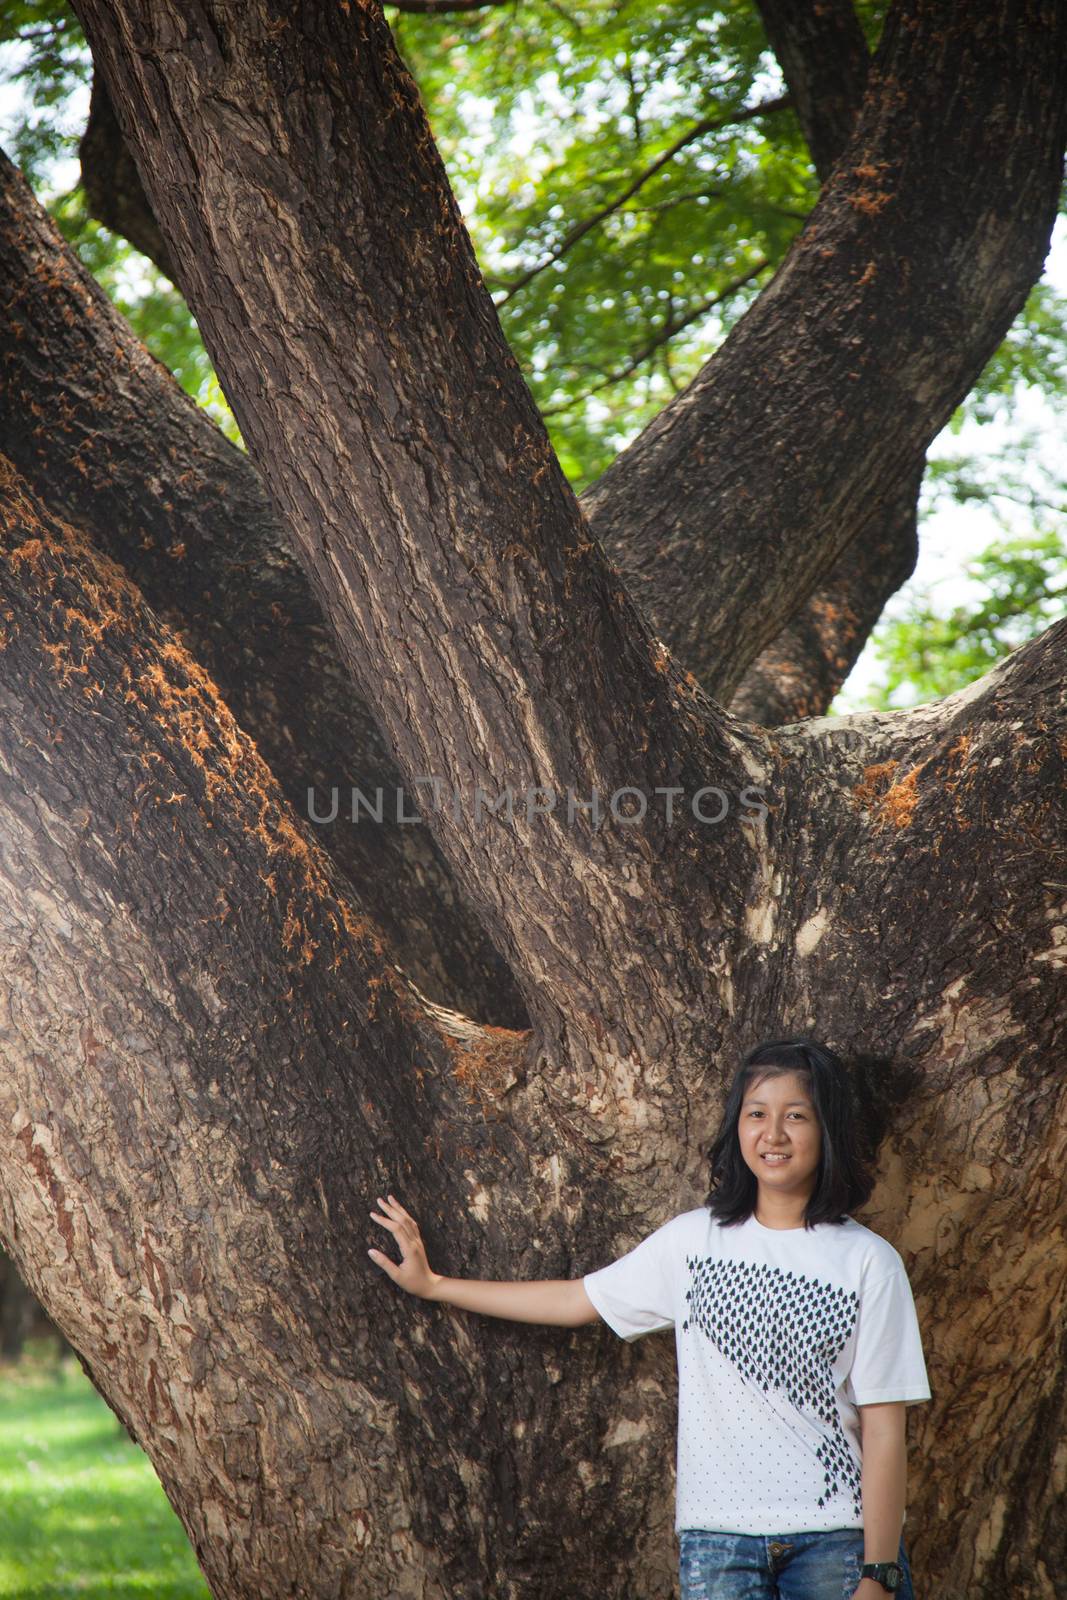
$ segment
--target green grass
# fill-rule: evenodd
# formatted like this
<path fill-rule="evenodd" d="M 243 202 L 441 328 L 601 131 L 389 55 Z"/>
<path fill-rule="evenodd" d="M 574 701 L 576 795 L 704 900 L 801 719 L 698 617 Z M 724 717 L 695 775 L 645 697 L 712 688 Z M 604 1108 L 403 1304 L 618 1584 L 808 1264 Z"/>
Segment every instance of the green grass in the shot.
<path fill-rule="evenodd" d="M 33 1341 L 18 1363 L 0 1363 L 0 1596 L 7 1600 L 92 1600 L 105 1596 L 120 1600 L 212 1600 L 182 1526 L 171 1507 L 148 1457 L 129 1437 L 71 1355 L 60 1362 L 46 1341 Z"/>

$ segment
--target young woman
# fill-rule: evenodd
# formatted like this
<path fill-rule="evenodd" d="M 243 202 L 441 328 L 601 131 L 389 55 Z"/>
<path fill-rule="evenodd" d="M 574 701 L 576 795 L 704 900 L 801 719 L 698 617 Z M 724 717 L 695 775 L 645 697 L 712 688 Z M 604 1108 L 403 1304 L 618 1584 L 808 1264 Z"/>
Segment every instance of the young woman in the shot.
<path fill-rule="evenodd" d="M 509 1282 L 450 1279 L 431 1270 L 415 1221 L 390 1194 L 370 1216 L 391 1231 L 402 1253 L 399 1265 L 376 1249 L 369 1255 L 402 1288 L 417 1296 L 512 1320 L 577 1327 L 601 1318 L 625 1341 L 674 1326 L 679 1368 L 676 1529 L 680 1538 L 681 1600 L 883 1600 L 887 1592 L 914 1600 L 909 1562 L 902 1536 L 906 1492 L 905 1406 L 930 1398 L 919 1329 L 906 1269 L 894 1246 L 847 1214 L 868 1199 L 874 1184 L 860 1157 L 849 1079 L 836 1054 L 808 1039 L 769 1040 L 749 1051 L 735 1074 L 710 1156 L 711 1188 L 704 1205 L 675 1217 L 613 1263 L 580 1279 Z"/>

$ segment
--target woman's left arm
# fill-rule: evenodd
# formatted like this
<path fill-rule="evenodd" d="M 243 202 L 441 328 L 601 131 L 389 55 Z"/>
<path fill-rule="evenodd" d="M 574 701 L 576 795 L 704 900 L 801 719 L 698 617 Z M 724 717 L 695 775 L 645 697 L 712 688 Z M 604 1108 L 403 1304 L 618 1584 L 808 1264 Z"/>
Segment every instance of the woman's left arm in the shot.
<path fill-rule="evenodd" d="M 905 1402 L 897 1401 L 859 1406 L 862 1456 L 862 1497 L 865 1562 L 897 1562 L 902 1532 L 906 1501 Z M 864 1578 L 855 1590 L 853 1600 L 885 1600 L 887 1591 L 872 1578 Z"/>

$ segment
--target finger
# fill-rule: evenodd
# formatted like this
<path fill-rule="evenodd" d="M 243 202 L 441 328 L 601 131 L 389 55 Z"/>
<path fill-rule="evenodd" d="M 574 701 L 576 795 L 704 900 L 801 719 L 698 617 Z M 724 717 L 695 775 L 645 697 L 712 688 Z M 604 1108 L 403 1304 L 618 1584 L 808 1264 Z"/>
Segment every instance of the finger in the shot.
<path fill-rule="evenodd" d="M 395 1265 L 381 1252 L 373 1249 L 369 1249 L 368 1254 L 374 1262 L 388 1274 L 392 1278 L 395 1273 Z"/>
<path fill-rule="evenodd" d="M 400 1226 L 400 1222 L 388 1217 L 382 1216 L 371 1210 L 370 1216 L 380 1224 L 391 1231 L 395 1231 Z"/>

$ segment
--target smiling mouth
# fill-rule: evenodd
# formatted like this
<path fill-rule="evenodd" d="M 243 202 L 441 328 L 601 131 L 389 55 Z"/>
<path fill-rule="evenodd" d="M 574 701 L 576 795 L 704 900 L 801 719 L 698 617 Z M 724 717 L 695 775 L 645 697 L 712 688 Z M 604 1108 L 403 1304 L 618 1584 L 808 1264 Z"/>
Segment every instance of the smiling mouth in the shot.
<path fill-rule="evenodd" d="M 770 1164 L 774 1165 L 783 1164 L 791 1158 L 787 1155 L 774 1155 L 765 1153 L 761 1155 L 761 1159 Z"/>

